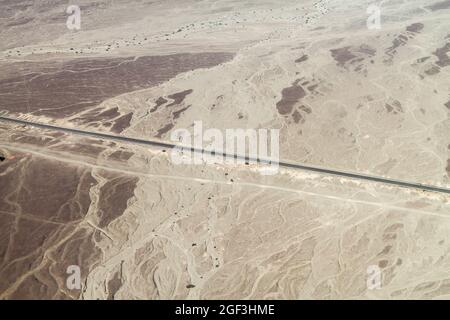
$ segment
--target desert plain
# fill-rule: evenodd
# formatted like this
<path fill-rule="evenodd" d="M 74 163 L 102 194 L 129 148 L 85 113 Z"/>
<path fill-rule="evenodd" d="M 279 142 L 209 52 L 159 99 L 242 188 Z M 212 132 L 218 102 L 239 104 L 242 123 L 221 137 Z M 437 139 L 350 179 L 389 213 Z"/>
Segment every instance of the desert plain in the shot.
<path fill-rule="evenodd" d="M 161 146 L 149 146 L 97 136 L 0 120 L 0 299 L 450 299 L 450 0 L 367 1 L 310 0 L 202 0 L 60 1 L 4 0 L 0 2 L 0 107 L 2 117 L 95 133 L 161 142 Z M 175 164 L 164 144 L 171 142 L 171 133 L 178 129 L 192 129 L 197 120 L 206 128 L 278 129 L 280 161 L 412 183 L 418 188 L 280 166 L 276 175 L 262 175 L 256 163 Z M 68 28 L 68 5 L 80 8 L 80 29 Z M 68 287 L 69 266 L 79 266 L 80 287 Z M 379 27 L 371 28 L 368 23 L 375 5 L 380 11 Z M 441 191 L 423 190 L 419 185 L 434 186 Z"/>

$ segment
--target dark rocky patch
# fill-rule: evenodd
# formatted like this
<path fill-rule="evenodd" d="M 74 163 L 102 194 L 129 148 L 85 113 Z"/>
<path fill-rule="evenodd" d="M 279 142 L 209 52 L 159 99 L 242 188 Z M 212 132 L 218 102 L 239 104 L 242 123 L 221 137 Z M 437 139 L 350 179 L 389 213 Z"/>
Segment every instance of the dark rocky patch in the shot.
<path fill-rule="evenodd" d="M 307 56 L 309 55 L 304 54 L 306 55 L 304 55 L 296 60 L 295 59 L 295 63 L 301 63 L 307 61 L 309 57 Z"/>
<path fill-rule="evenodd" d="M 115 296 L 117 292 L 122 286 L 122 280 L 119 272 L 116 272 L 113 277 L 109 280 L 107 285 L 108 291 L 108 300 L 114 300 Z"/>
<path fill-rule="evenodd" d="M 175 112 L 173 112 L 173 120 L 175 120 L 179 118 L 182 113 L 191 107 L 190 105 L 186 107 L 179 110 Z"/>
<path fill-rule="evenodd" d="M 97 158 L 101 152 L 102 152 L 106 149 L 104 147 L 96 146 L 91 144 L 73 143 L 66 143 L 68 144 L 63 144 L 57 145 L 53 147 L 54 150 L 70 152 L 75 154 L 80 155 L 88 156 L 93 158 Z"/>
<path fill-rule="evenodd" d="M 114 152 L 108 157 L 111 159 L 117 161 L 126 161 L 130 159 L 133 154 L 134 153 L 126 151 L 120 150 Z"/>
<path fill-rule="evenodd" d="M 2 3 L 2 9 L 0 12 L 0 18 L 10 18 L 14 19 L 14 17 L 21 14 L 28 9 L 28 8 L 33 6 L 33 1 L 8 0 L 3 0 Z"/>
<path fill-rule="evenodd" d="M 178 54 L 166 56 L 154 56 L 104 59 L 86 58 L 67 61 L 43 62 L 19 62 L 6 67 L 16 69 L 15 75 L 9 73 L 0 79 L 0 94 L 2 98 L 2 108 L 12 113 L 30 113 L 58 119 L 73 116 L 98 105 L 105 100 L 124 93 L 151 87 L 173 78 L 178 74 L 195 69 L 211 67 L 229 60 L 234 56 L 229 53 L 200 53 L 196 54 Z M 183 99 L 187 92 L 174 95 L 174 104 Z M 111 117 L 93 113 L 94 117 Z M 82 117 L 81 121 L 86 120 L 86 117 Z"/>
<path fill-rule="evenodd" d="M 162 97 L 160 97 L 156 100 L 155 104 L 156 103 L 154 107 L 150 110 L 151 113 L 155 112 L 160 106 L 168 102 L 169 101 Z"/>
<path fill-rule="evenodd" d="M 448 101 L 448 102 L 444 104 L 450 111 L 450 101 Z"/>
<path fill-rule="evenodd" d="M 128 200 L 134 196 L 134 192 L 139 178 L 109 173 L 105 173 L 104 175 L 108 180 L 100 189 L 99 193 L 98 208 L 97 213 L 99 220 L 98 224 L 101 229 L 106 227 L 117 218 L 121 216 L 127 207 Z"/>
<path fill-rule="evenodd" d="M 80 115 L 74 120 L 71 121 L 78 124 L 87 125 L 85 124 L 101 123 L 104 125 L 114 119 L 121 116 L 119 112 L 117 107 L 105 110 L 101 108 L 95 108 L 84 113 Z"/>
<path fill-rule="evenodd" d="M 294 122 L 298 124 L 299 122 L 303 120 L 303 116 L 301 114 L 298 110 L 296 110 L 292 113 L 292 117 L 294 121 Z"/>
<path fill-rule="evenodd" d="M 193 92 L 193 91 L 194 90 L 191 89 L 187 90 L 173 94 L 168 96 L 168 98 L 172 99 L 174 101 L 170 104 L 166 106 L 169 107 L 170 107 L 181 104 L 187 96 Z"/>
<path fill-rule="evenodd" d="M 448 177 L 450 178 L 450 159 L 448 159 L 447 164 L 446 170 L 447 172 Z"/>
<path fill-rule="evenodd" d="M 286 88 L 282 90 L 282 97 L 280 101 L 276 105 L 278 111 L 280 115 L 285 115 L 291 113 L 295 104 L 301 99 L 306 96 L 305 90 L 299 84 L 299 79 L 293 83 L 291 87 Z"/>
<path fill-rule="evenodd" d="M 32 17 L 24 17 L 17 19 L 5 25 L 5 27 L 12 27 L 24 25 L 28 23 L 33 21 L 35 19 Z"/>
<path fill-rule="evenodd" d="M 440 72 L 440 68 L 436 66 L 433 66 L 429 68 L 430 69 L 425 70 L 425 74 L 428 74 L 426 75 L 431 76 L 439 73 Z"/>
<path fill-rule="evenodd" d="M 436 11 L 440 10 L 449 9 L 450 7 L 450 0 L 445 0 L 426 7 L 428 9 L 433 10 L 431 11 Z"/>
<path fill-rule="evenodd" d="M 434 52 L 433 53 L 438 59 L 438 61 L 434 63 L 437 63 L 435 64 L 442 68 L 450 65 L 450 58 L 448 54 L 450 51 L 450 43 L 446 43 L 443 47 L 439 48 Z"/>
<path fill-rule="evenodd" d="M 11 135 L 11 141 L 14 142 L 18 142 L 22 143 L 35 145 L 40 146 L 48 146 L 50 143 L 55 141 L 55 139 L 54 138 L 40 135 L 31 135 L 24 133 L 15 133 Z"/>
<path fill-rule="evenodd" d="M 303 105 L 298 108 L 303 111 L 307 114 L 311 114 L 312 113 L 312 109 L 309 107 Z"/>
<path fill-rule="evenodd" d="M 410 39 L 413 39 L 424 27 L 425 26 L 421 23 L 414 23 L 406 27 L 406 32 L 402 33 L 394 38 L 390 47 L 386 49 L 385 54 L 389 57 L 383 62 L 388 63 L 386 62 L 391 62 L 393 58 L 396 54 L 397 53 L 397 49 L 401 47 L 406 45 Z"/>
<path fill-rule="evenodd" d="M 367 73 L 366 66 L 364 62 L 367 58 L 371 58 L 376 54 L 376 50 L 368 45 L 363 44 L 358 47 L 351 47 L 349 46 L 341 48 L 335 49 L 330 50 L 332 56 L 337 63 L 337 65 L 341 67 L 348 68 L 349 66 L 348 64 L 352 65 L 353 71 L 358 72 L 362 72 L 366 75 Z"/>
<path fill-rule="evenodd" d="M 192 89 L 188 89 L 183 91 L 177 92 L 169 95 L 165 98 L 161 97 L 156 101 L 156 105 L 149 112 L 154 112 L 169 101 L 171 100 L 172 102 L 166 105 L 164 110 L 171 114 L 173 122 L 167 124 L 162 127 L 156 132 L 155 137 L 161 138 L 164 134 L 171 130 L 175 126 L 174 121 L 180 117 L 182 113 L 189 109 L 192 105 L 184 106 L 184 101 L 188 95 L 190 95 L 193 91 Z"/>
<path fill-rule="evenodd" d="M 130 124 L 132 117 L 133 114 L 131 112 L 127 114 L 126 114 L 115 120 L 114 124 L 111 129 L 112 132 L 116 133 L 120 133 L 124 130 L 130 126 Z"/>
<path fill-rule="evenodd" d="M 314 93 L 317 88 L 318 88 L 319 84 L 313 84 L 315 85 L 308 86 L 307 89 L 309 91 L 313 93 Z"/>
<path fill-rule="evenodd" d="M 409 32 L 416 33 L 418 33 L 423 30 L 424 26 L 422 23 L 414 23 L 410 25 L 405 29 Z"/>
<path fill-rule="evenodd" d="M 67 278 L 66 269 L 70 265 L 80 265 L 83 281 L 89 268 L 99 256 L 91 237 L 91 231 L 83 228 L 75 233 L 75 226 L 87 213 L 91 202 L 89 190 L 95 182 L 89 170 L 42 158 L 31 157 L 25 154 L 13 153 L 15 158 L 9 161 L 7 165 L 0 165 L 0 171 L 3 175 L 0 191 L 0 278 L 0 292 L 4 292 L 16 282 L 18 286 L 8 295 L 8 299 L 27 299 L 76 298 L 80 293 L 79 289 L 70 292 L 64 287 L 59 288 L 59 280 Z M 29 271 L 30 274 L 20 281 Z M 49 259 L 44 261 L 44 254 Z"/>
<path fill-rule="evenodd" d="M 337 63 L 338 66 L 343 66 L 349 61 L 357 57 L 350 51 L 351 47 L 347 46 L 342 48 L 334 49 L 330 50 L 332 56 Z"/>
<path fill-rule="evenodd" d="M 416 63 L 417 62 L 418 63 L 422 63 L 426 61 L 431 57 L 429 56 L 427 57 L 425 57 L 417 59 Z"/>
<path fill-rule="evenodd" d="M 386 103 L 385 105 L 385 109 L 386 109 L 388 113 L 392 113 L 396 115 L 400 113 L 404 113 L 401 103 L 397 100 L 395 100 L 390 103 Z"/>
<path fill-rule="evenodd" d="M 373 48 L 368 45 L 364 44 L 363 43 L 360 47 L 355 49 L 355 53 L 356 52 L 362 53 L 369 56 L 374 56 L 376 53 L 376 49 Z"/>
<path fill-rule="evenodd" d="M 168 124 L 167 124 L 161 128 L 157 131 L 156 137 L 161 138 L 163 134 L 164 134 L 171 130 L 174 126 L 174 124 L 170 123 Z"/>
<path fill-rule="evenodd" d="M 117 107 L 115 107 L 108 110 L 106 110 L 102 112 L 98 115 L 97 119 L 94 120 L 98 121 L 99 120 L 112 119 L 118 116 L 120 116 L 120 114 Z"/>

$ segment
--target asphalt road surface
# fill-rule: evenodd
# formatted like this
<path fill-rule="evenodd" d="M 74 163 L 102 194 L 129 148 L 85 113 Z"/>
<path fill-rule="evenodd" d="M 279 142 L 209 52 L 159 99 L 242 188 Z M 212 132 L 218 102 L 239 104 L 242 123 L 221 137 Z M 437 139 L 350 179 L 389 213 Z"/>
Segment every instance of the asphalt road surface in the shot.
<path fill-rule="evenodd" d="M 277 164 L 281 167 L 320 173 L 324 174 L 374 182 L 408 188 L 441 193 L 450 194 L 450 189 L 442 187 L 406 181 L 350 172 L 329 169 L 290 162 L 281 161 Z M 62 132 L 108 140 L 114 140 L 122 142 L 169 149 L 181 146 L 174 143 L 156 141 L 140 139 L 129 137 L 109 134 L 64 127 L 56 126 L 19 119 L 6 116 L 0 112 L 0 121 L 46 129 L 54 130 Z M 240 155 L 218 152 L 217 155 L 254 162 L 258 162 L 262 164 L 270 164 L 272 160 L 259 158 L 257 159 Z M 208 151 L 191 147 L 182 146 L 185 150 L 198 153 L 203 153 Z"/>

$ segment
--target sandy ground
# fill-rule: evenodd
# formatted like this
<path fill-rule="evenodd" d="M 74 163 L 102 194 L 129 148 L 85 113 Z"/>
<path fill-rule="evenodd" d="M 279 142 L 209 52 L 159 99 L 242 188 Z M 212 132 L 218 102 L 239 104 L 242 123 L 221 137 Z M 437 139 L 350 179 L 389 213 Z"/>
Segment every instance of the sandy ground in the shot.
<path fill-rule="evenodd" d="M 129 1 L 80 1 L 82 29 L 74 32 L 65 28 L 67 2 L 6 1 L 0 19 L 0 99 L 3 110 L 23 119 L 169 142 L 173 129 L 192 128 L 194 121 L 202 121 L 205 128 L 280 128 L 280 158 L 286 160 L 450 188 L 450 67 L 449 1 L 383 1 L 381 30 L 369 30 L 366 25 L 368 1 L 206 1 Z M 0 287 L 0 298 L 147 299 L 307 299 L 450 298 L 449 222 L 450 198 L 445 195 L 284 169 L 275 176 L 262 176 L 254 166 L 184 166 L 171 163 L 167 150 L 152 149 L 0 124 L 0 152 L 7 158 L 0 163 L 1 201 L 2 238 L 0 274 L 6 281 Z M 69 264 L 81 266 L 82 289 L 70 291 L 65 284 Z M 379 289 L 371 291 L 367 283 L 373 265 L 380 269 L 382 282 Z"/>

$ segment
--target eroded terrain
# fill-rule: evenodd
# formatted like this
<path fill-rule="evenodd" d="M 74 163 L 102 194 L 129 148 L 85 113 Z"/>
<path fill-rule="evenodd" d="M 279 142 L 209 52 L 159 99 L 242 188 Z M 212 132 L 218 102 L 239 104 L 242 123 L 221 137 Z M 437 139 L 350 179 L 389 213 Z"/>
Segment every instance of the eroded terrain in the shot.
<path fill-rule="evenodd" d="M 381 8 L 381 29 L 369 30 L 366 24 L 369 1 L 242 1 L 80 1 L 82 23 L 80 31 L 67 30 L 66 1 L 3 1 L 0 5 L 0 108 L 13 117 L 60 126 L 168 142 L 174 129 L 192 129 L 194 121 L 202 121 L 203 128 L 280 128 L 280 160 L 450 188 L 450 1 L 384 1 Z M 174 165 L 169 150 L 0 122 L 0 236 L 0 299 L 384 299 L 449 299 L 450 195 L 282 168 L 276 176 L 262 176 L 254 165 Z M 380 289 L 372 291 L 367 284 L 368 270 L 375 265 L 383 272 Z M 67 288 L 68 266 L 81 267 L 81 289 Z"/>
<path fill-rule="evenodd" d="M 2 216 L 4 229 L 2 275 L 9 282 L 3 282 L 2 298 L 169 299 L 200 298 L 204 299 L 397 298 L 448 298 L 448 248 L 450 226 L 447 222 L 450 205 L 448 196 L 318 175 L 282 170 L 279 175 L 262 180 L 257 170 L 247 167 L 173 166 L 165 150 L 150 152 L 136 146 L 131 150 L 117 144 L 102 151 L 73 152 L 67 145 L 106 145 L 106 141 L 87 141 L 83 138 L 69 137 L 52 137 L 52 132 L 40 131 L 40 135 L 49 137 L 45 145 L 32 141 L 18 143 L 15 135 L 3 132 L 2 151 L 9 159 L 1 165 L 3 180 L 11 182 L 2 188 Z M 83 289 L 79 291 L 65 289 L 66 269 L 68 265 L 82 265 Z M 367 266 L 378 265 L 383 271 L 383 287 L 372 292 L 366 288 Z M 127 161 L 117 156 L 134 154 Z M 28 130 L 24 136 L 37 134 Z"/>

